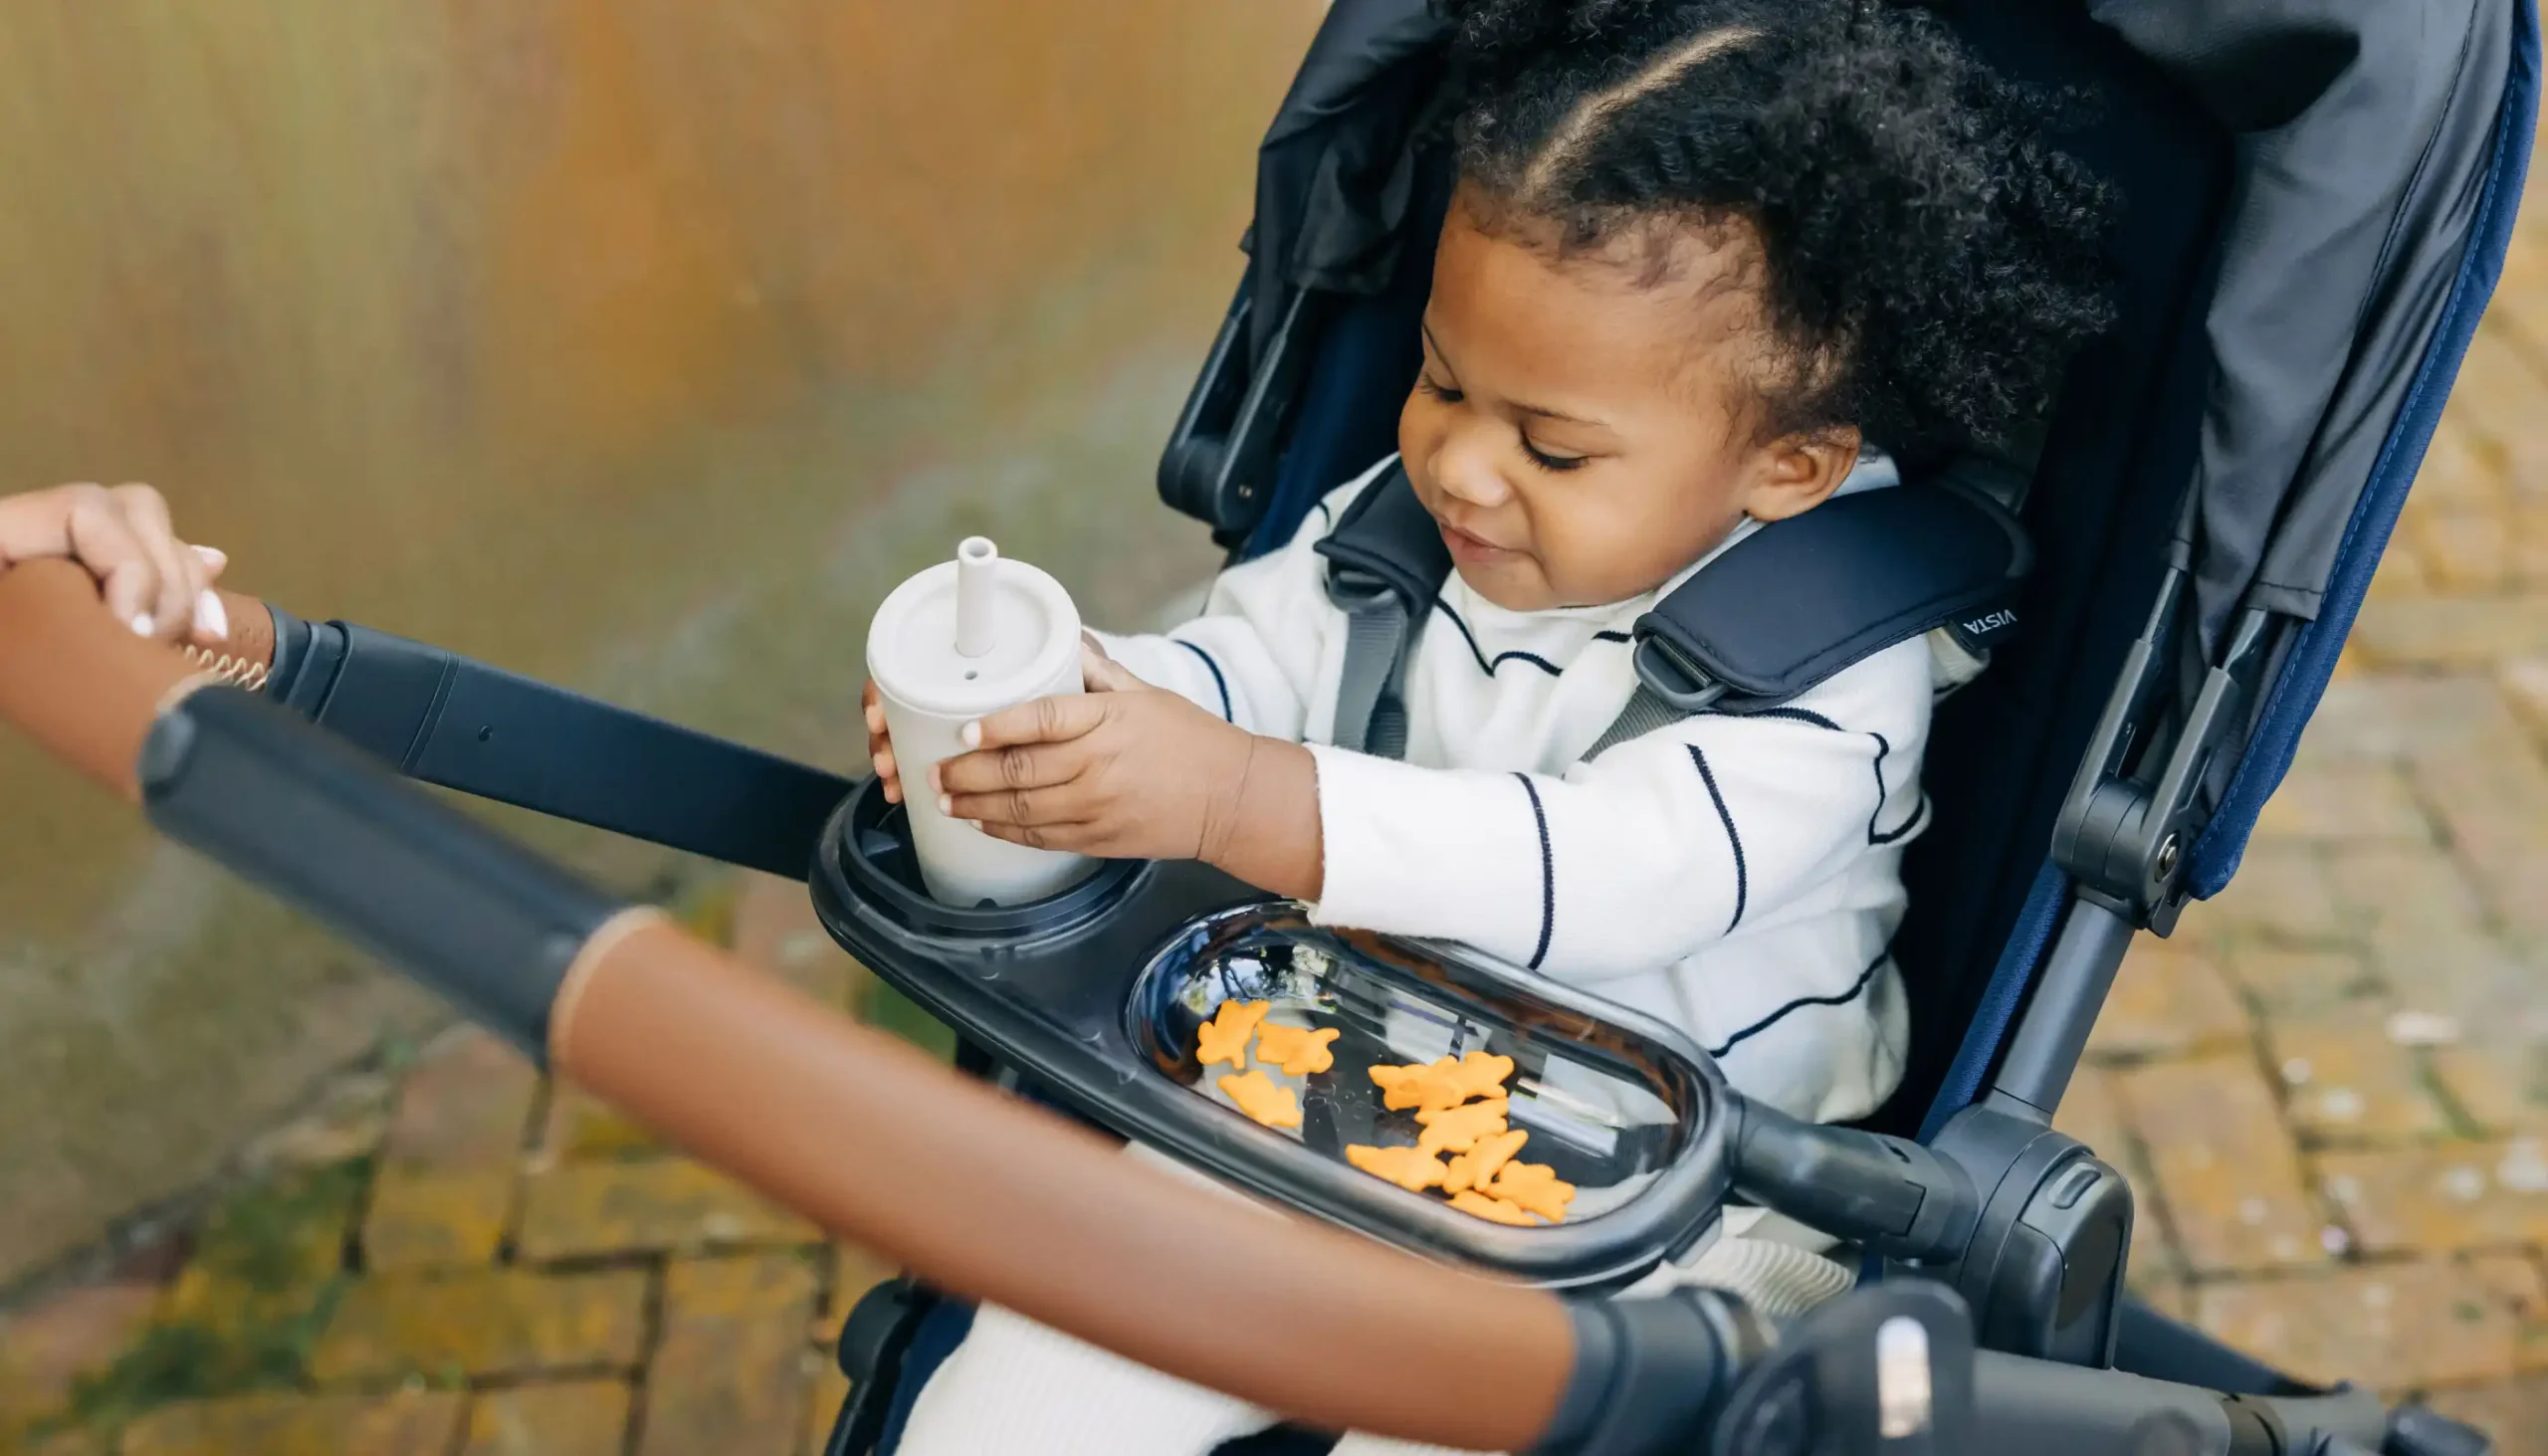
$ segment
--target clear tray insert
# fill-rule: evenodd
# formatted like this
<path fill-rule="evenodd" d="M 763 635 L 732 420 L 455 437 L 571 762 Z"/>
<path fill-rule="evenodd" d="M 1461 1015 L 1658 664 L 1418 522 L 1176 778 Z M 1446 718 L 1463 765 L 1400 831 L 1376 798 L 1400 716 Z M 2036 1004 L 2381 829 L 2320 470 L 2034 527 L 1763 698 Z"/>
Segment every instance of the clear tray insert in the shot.
<path fill-rule="evenodd" d="M 1704 1091 L 1674 1058 L 1597 1015 L 1563 1004 L 1582 997 L 1531 973 L 1493 963 L 1463 949 L 1312 925 L 1297 905 L 1253 906 L 1206 920 L 1151 962 L 1134 986 L 1128 1029 L 1134 1044 L 1157 1072 L 1241 1119 L 1246 1117 L 1217 1084 L 1232 1068 L 1197 1062 L 1198 1032 L 1225 1001 L 1269 1001 L 1268 1024 L 1338 1031 L 1330 1069 L 1294 1076 L 1250 1056 L 1249 1067 L 1296 1091 L 1302 1106 L 1301 1127 L 1269 1129 L 1343 1163 L 1348 1145 L 1414 1145 L 1420 1131 L 1414 1110 L 1390 1110 L 1369 1070 L 1481 1051 L 1512 1058 L 1516 1068 L 1506 1084 L 1508 1126 L 1530 1135 L 1514 1160 L 1545 1164 L 1578 1189 L 1565 1223 L 1593 1219 L 1634 1199 L 1683 1150 L 1694 1118 L 1705 1117 Z"/>

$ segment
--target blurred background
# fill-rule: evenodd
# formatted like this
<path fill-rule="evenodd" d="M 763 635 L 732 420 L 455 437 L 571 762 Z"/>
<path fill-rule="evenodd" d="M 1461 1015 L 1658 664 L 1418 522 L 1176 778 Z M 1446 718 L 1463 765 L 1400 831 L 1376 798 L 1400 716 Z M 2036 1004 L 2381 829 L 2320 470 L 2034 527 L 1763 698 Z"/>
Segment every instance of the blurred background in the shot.
<path fill-rule="evenodd" d="M 230 551 L 233 583 L 313 617 L 356 619 L 843 770 L 859 761 L 863 631 L 883 592 L 977 530 L 1060 576 L 1095 624 L 1136 626 L 1211 569 L 1203 530 L 1156 504 L 1155 459 L 1238 276 L 1256 143 L 1324 8 L 1317 0 L 13 0 L 0 14 L 0 492 L 81 479 L 158 484 L 190 536 Z M 637 1456 L 816 1452 L 844 1388 L 825 1352 L 845 1309 L 889 1270 L 657 1144 L 184 853 L 0 737 L 0 1452 Z M 2307 1378 L 2426 1393 L 2529 1452 L 2548 1448 L 2548 224 L 2529 214 L 2338 675 L 2233 886 L 2127 963 L 2060 1121 L 2131 1174 L 2140 1196 L 2131 1273 L 2140 1296 Z M 501 823 L 836 1003 L 929 1041 L 935 1029 L 879 990 L 811 925 L 802 891 L 499 812 Z"/>
<path fill-rule="evenodd" d="M 862 754 L 855 711 L 866 617 L 884 590 L 975 529 L 1063 577 L 1096 623 L 1124 621 L 1209 570 L 1202 533 L 1153 505 L 1155 457 L 1239 272 L 1254 145 L 1323 7 L 1306 0 L 1115 0 L 1093 7 L 946 0 L 910 6 L 794 0 L 712 7 L 661 0 L 247 0 L 178 8 L 124 0 L 22 0 L 0 10 L 0 486 L 143 479 L 165 490 L 187 534 L 230 551 L 233 583 L 314 617 L 358 619 L 838 767 Z M 0 1289 L 97 1236 L 101 1222 L 192 1185 L 334 1068 L 429 1012 L 342 949 L 229 886 L 10 741 L 0 751 Z M 643 854 L 546 836 L 623 885 L 667 874 Z"/>

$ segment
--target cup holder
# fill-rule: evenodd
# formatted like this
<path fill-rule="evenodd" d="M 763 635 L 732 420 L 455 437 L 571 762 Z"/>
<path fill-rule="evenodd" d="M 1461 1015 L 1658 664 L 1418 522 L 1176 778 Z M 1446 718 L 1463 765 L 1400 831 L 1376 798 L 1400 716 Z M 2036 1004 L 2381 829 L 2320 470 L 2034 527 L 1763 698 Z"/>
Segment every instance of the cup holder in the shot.
<path fill-rule="evenodd" d="M 1019 905 L 999 906 L 986 901 L 974 907 L 950 906 L 933 898 L 924 887 L 904 806 L 886 801 L 880 781 L 871 777 L 855 788 L 825 839 L 822 854 L 855 901 L 907 932 L 942 938 L 1003 940 L 1055 933 L 1081 925 L 1119 901 L 1148 868 L 1147 861 L 1104 860 L 1094 873 L 1052 896 Z"/>

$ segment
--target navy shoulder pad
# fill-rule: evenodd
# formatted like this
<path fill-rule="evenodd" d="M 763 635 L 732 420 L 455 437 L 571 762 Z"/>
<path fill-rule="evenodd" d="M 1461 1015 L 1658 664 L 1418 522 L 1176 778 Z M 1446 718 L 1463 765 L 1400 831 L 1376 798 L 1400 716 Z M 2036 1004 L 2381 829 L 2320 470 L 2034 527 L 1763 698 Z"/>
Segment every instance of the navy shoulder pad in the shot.
<path fill-rule="evenodd" d="M 1453 566 L 1437 526 L 1415 496 L 1401 463 L 1393 465 L 1347 506 L 1335 527 L 1313 547 L 1328 559 L 1331 597 L 1365 596 L 1376 587 L 1384 587 L 1401 597 L 1411 617 L 1419 617 L 1428 609 Z"/>
<path fill-rule="evenodd" d="M 1786 703 L 1860 660 L 1936 628 L 1950 627 L 1972 648 L 1986 647 L 2015 627 L 2014 592 L 2029 563 L 2029 549 L 2015 518 L 1979 494 L 1937 484 L 1905 485 L 1834 498 L 1804 515 L 1764 526 L 1723 553 L 1634 622 L 1637 675 L 1660 699 L 1685 712 L 1754 713 Z"/>

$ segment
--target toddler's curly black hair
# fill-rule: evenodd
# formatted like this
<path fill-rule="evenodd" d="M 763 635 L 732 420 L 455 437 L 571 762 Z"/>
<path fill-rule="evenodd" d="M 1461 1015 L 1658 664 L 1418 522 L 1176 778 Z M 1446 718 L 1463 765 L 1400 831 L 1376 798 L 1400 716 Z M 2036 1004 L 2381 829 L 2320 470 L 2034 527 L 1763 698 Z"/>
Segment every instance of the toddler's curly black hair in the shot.
<path fill-rule="evenodd" d="M 1463 90 L 1455 131 L 1464 196 L 1483 226 L 1550 240 L 1564 253 L 1610 251 L 1667 227 L 1749 228 L 1760 244 L 1753 277 L 1777 365 L 1759 383 L 1764 437 L 1853 425 L 1879 444 L 1909 452 L 2001 438 L 2041 405 L 2067 354 L 2109 322 L 2101 248 L 2109 191 L 2048 139 L 2056 103 L 1994 74 L 1931 15 L 1878 0 L 1434 0 L 1454 29 L 1453 64 Z"/>

